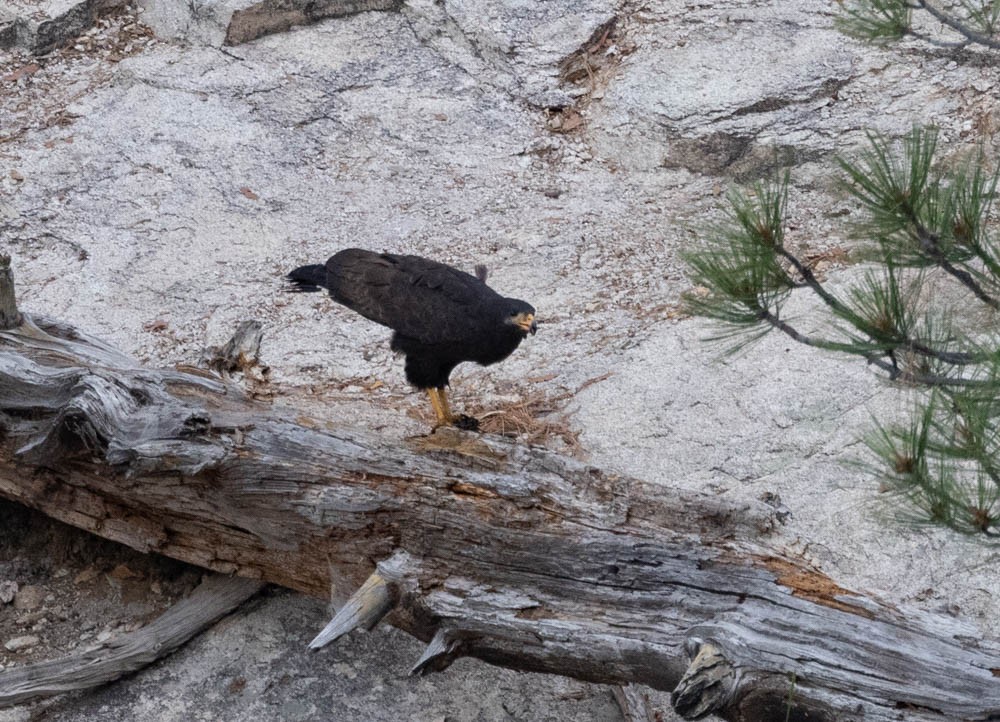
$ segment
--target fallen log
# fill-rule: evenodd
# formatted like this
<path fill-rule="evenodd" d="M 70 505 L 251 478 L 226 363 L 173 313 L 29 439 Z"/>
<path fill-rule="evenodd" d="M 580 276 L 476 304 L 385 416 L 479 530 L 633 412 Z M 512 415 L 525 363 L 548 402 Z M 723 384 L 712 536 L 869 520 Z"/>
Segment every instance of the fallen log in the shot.
<path fill-rule="evenodd" d="M 205 372 L 148 369 L 105 344 L 63 324 L 23 315 L 19 325 L 0 333 L 0 494 L 103 537 L 225 573 L 276 583 L 313 595 L 347 600 L 314 646 L 383 619 L 430 643 L 413 672 L 440 671 L 461 655 L 521 670 L 545 671 L 603 683 L 646 685 L 673 692 L 673 706 L 687 719 L 714 713 L 728 720 L 1000 720 L 1000 644 L 984 640 L 952 618 L 897 608 L 848 590 L 767 540 L 776 515 L 767 505 L 743 505 L 621 477 L 539 448 L 527 448 L 505 439 L 450 430 L 400 443 L 344 428 L 328 429 L 295 411 L 253 401 L 237 388 Z"/>

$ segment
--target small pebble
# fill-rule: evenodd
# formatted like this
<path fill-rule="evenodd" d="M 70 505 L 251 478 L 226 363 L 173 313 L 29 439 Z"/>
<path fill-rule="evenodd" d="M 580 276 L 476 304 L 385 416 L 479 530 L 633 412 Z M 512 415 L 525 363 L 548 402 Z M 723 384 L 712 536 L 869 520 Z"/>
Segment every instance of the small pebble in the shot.
<path fill-rule="evenodd" d="M 89 567 L 78 573 L 74 578 L 74 584 L 82 584 L 93 580 L 98 577 L 99 573 L 94 567 Z"/>
<path fill-rule="evenodd" d="M 36 635 L 26 635 L 13 638 L 7 641 L 4 646 L 7 651 L 16 652 L 26 650 L 38 644 L 40 640 Z"/>
<path fill-rule="evenodd" d="M 21 588 L 17 593 L 14 598 L 13 604 L 15 609 L 23 611 L 30 611 L 36 609 L 42 605 L 46 592 L 42 587 L 34 585 L 29 585 Z"/>

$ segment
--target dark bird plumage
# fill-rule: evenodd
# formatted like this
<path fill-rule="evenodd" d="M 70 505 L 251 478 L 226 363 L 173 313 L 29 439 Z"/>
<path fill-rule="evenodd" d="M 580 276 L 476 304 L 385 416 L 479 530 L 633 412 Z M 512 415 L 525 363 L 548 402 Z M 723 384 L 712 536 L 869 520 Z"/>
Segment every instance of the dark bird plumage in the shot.
<path fill-rule="evenodd" d="M 473 361 L 485 366 L 503 360 L 514 351 L 527 334 L 535 334 L 534 308 L 524 301 L 503 297 L 485 284 L 486 268 L 477 266 L 475 276 L 438 262 L 412 255 L 379 254 L 359 249 L 347 249 L 332 256 L 325 265 L 305 265 L 288 273 L 294 291 L 311 292 L 326 288 L 335 300 L 371 320 L 394 330 L 390 348 L 405 355 L 405 371 L 407 380 L 418 388 L 428 390 L 440 423 L 451 423 L 455 421 L 448 408 L 445 390 L 451 372 L 460 362 Z"/>

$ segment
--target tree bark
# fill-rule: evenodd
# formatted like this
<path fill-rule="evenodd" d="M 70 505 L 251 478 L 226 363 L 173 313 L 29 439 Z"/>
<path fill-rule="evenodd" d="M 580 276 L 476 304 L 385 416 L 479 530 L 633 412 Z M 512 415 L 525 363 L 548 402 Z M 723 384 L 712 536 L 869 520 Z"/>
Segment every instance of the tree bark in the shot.
<path fill-rule="evenodd" d="M 463 655 L 522 670 L 546 671 L 604 683 L 634 683 L 672 691 L 675 709 L 690 719 L 713 712 L 729 720 L 1000 720 L 1000 647 L 950 618 L 900 609 L 849 591 L 767 540 L 775 515 L 767 505 L 743 505 L 621 477 L 544 450 L 458 430 L 397 442 L 343 428 L 327 429 L 297 412 L 257 402 L 207 372 L 147 369 L 106 345 L 64 325 L 25 316 L 20 327 L 0 332 L 0 494 L 106 538 L 227 573 L 277 583 L 312 595 L 348 599 L 314 646 L 382 618 L 430 643 L 413 672 L 437 671 Z"/>
<path fill-rule="evenodd" d="M 10 255 L 0 254 L 0 329 L 7 329 L 15 327 L 21 323 L 21 316 L 17 308 L 14 287 L 13 274 L 10 264 Z"/>

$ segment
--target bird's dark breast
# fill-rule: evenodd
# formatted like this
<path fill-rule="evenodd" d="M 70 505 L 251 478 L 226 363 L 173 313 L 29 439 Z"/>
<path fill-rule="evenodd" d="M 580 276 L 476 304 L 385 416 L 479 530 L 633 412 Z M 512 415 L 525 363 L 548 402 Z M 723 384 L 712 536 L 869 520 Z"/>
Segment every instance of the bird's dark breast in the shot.
<path fill-rule="evenodd" d="M 405 373 L 408 381 L 418 388 L 438 388 L 447 386 L 450 374 L 458 364 L 471 361 L 484 366 L 499 362 L 506 358 L 516 349 L 523 337 L 519 334 L 508 333 L 498 334 L 484 334 L 473 340 L 430 345 L 397 332 L 392 335 L 391 350 L 405 354 Z"/>
<path fill-rule="evenodd" d="M 484 366 L 499 362 L 508 357 L 518 346 L 523 339 L 524 335 L 512 329 L 505 328 L 502 332 L 488 336 L 488 341 L 477 346 L 475 355 L 469 358 Z"/>

